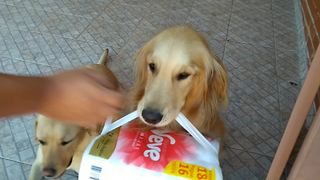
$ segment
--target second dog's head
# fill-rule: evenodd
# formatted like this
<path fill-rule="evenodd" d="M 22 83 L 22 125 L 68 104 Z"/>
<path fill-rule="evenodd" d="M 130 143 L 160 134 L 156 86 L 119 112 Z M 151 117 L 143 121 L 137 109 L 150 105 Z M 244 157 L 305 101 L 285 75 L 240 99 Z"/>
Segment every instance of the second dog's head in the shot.
<path fill-rule="evenodd" d="M 158 127 L 166 126 L 172 122 L 177 116 L 179 112 L 188 111 L 189 113 L 202 107 L 207 108 L 211 108 L 227 102 L 227 79 L 225 70 L 222 64 L 210 51 L 207 43 L 202 36 L 190 28 L 182 26 L 183 27 L 175 27 L 165 30 L 157 35 L 143 46 L 137 55 L 136 62 L 136 83 L 133 90 L 134 96 L 133 102 L 137 107 L 141 119 L 147 124 Z M 201 104 L 207 104 L 207 106 L 201 106 Z"/>
<path fill-rule="evenodd" d="M 62 175 L 68 166 L 72 163 L 72 159 L 75 152 L 78 146 L 82 141 L 87 130 L 78 126 L 73 125 L 64 123 L 40 115 L 36 121 L 36 140 L 38 140 L 40 144 L 40 147 L 38 151 L 43 151 L 40 153 L 42 156 L 42 172 L 44 176 L 51 177 L 58 177 Z"/>

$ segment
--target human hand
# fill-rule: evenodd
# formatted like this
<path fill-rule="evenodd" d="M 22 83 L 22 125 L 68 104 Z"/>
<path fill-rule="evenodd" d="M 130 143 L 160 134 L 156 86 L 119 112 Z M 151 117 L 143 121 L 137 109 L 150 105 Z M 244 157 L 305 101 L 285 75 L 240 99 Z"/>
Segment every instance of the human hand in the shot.
<path fill-rule="evenodd" d="M 104 123 L 107 117 L 115 115 L 122 108 L 124 100 L 122 93 L 115 89 L 116 86 L 103 75 L 91 69 L 85 68 L 81 69 L 65 71 L 55 75 L 47 77 L 46 91 L 43 102 L 38 112 L 51 118 L 78 125 L 89 128 L 95 128 L 98 123 Z"/>

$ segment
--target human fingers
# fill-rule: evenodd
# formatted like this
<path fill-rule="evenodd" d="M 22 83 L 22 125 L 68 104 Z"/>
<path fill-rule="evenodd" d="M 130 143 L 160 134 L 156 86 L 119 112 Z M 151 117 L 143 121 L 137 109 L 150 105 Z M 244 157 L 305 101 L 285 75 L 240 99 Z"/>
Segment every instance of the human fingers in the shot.
<path fill-rule="evenodd" d="M 124 97 L 123 93 L 106 88 L 103 88 L 100 90 L 99 97 L 102 101 L 104 104 L 117 109 L 122 108 L 125 102 L 125 95 Z"/>
<path fill-rule="evenodd" d="M 116 87 L 118 86 L 113 83 L 112 82 L 109 78 L 104 75 L 100 73 L 95 71 L 95 70 L 87 68 L 87 69 L 82 70 L 86 73 L 86 75 L 89 77 L 97 83 L 102 86 L 106 88 L 114 89 L 118 88 Z"/>

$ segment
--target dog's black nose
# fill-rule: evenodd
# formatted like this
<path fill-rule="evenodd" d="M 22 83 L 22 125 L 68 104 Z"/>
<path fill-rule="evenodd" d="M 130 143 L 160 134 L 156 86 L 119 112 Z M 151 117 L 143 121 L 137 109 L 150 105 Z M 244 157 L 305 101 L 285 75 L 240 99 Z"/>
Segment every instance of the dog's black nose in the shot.
<path fill-rule="evenodd" d="M 56 169 L 48 167 L 44 168 L 43 169 L 43 175 L 47 177 L 54 177 L 56 174 Z"/>
<path fill-rule="evenodd" d="M 152 109 L 146 108 L 148 109 L 143 109 L 142 113 L 142 117 L 146 120 L 145 121 L 151 124 L 155 124 L 159 123 L 162 119 L 163 115 L 159 112 Z"/>

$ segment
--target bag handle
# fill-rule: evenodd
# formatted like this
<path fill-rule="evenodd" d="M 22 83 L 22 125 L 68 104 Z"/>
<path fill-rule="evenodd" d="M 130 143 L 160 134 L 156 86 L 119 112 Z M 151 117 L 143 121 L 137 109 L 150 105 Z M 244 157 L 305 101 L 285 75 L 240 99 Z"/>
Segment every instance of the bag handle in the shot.
<path fill-rule="evenodd" d="M 214 153 L 218 154 L 218 150 L 200 133 L 196 127 L 194 127 L 192 123 L 185 117 L 183 113 L 179 113 L 177 118 L 176 119 L 176 120 L 192 137 L 201 145 L 206 149 L 207 149 Z M 117 128 L 124 125 L 137 118 L 138 118 L 138 114 L 137 111 L 134 111 L 129 114 L 112 123 L 112 119 L 110 118 L 108 118 L 101 133 L 101 134 L 105 134 L 112 131 Z"/>
<path fill-rule="evenodd" d="M 103 129 L 101 133 L 101 134 L 105 134 L 112 131 L 117 128 L 124 125 L 137 118 L 138 118 L 138 114 L 137 111 L 134 111 L 129 114 L 119 119 L 112 123 L 112 118 L 109 117 L 106 121 Z"/>
<path fill-rule="evenodd" d="M 179 113 L 179 114 L 176 120 L 195 140 L 201 145 L 205 148 L 217 154 L 218 154 L 218 150 L 211 144 L 191 122 L 185 117 L 183 113 Z"/>

